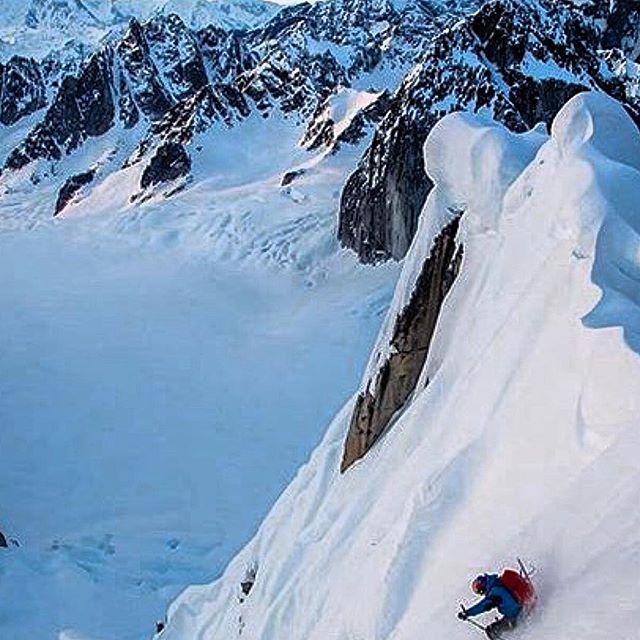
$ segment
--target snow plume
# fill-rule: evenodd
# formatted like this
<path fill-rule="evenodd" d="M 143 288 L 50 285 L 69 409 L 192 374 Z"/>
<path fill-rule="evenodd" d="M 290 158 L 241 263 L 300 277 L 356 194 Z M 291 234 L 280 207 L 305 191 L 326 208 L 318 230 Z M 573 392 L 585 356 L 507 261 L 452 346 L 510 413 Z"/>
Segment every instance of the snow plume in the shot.
<path fill-rule="evenodd" d="M 242 638 L 252 640 L 402 640 L 473 637 L 476 631 L 455 619 L 458 602 L 469 600 L 468 581 L 479 571 L 502 568 L 519 554 L 534 563 L 541 603 L 522 636 L 545 640 L 628 640 L 636 635 L 640 612 L 640 513 L 636 507 L 640 498 L 640 364 L 637 339 L 640 268 L 639 235 L 640 137 L 620 104 L 598 94 L 582 94 L 572 99 L 555 119 L 550 138 L 538 132 L 521 137 L 470 116 L 450 115 L 437 126 L 426 145 L 426 165 L 437 186 L 429 196 L 420 230 L 410 251 L 395 300 L 408 297 L 416 268 L 432 240 L 435 228 L 449 217 L 451 206 L 464 211 L 461 232 L 465 250 L 461 271 L 443 307 L 423 376 L 431 382 L 419 390 L 393 427 L 366 457 L 342 476 L 338 470 L 351 403 L 335 418 L 324 440 L 273 509 L 256 536 L 214 585 L 189 588 L 172 606 L 163 640 Z M 256 578 L 247 596 L 239 587 L 252 567 Z"/>

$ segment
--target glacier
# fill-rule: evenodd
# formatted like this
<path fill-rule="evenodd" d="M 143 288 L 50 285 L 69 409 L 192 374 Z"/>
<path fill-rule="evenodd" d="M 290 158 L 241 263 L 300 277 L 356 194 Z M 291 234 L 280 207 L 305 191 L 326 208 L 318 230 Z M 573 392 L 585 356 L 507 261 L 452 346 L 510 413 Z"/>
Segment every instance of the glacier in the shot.
<path fill-rule="evenodd" d="M 0 371 L 0 452 L 0 530 L 21 546 L 0 551 L 0 637 L 15 640 L 137 640 L 150 637 L 170 602 L 190 583 L 212 581 L 248 538 L 321 437 L 326 425 L 353 390 L 389 303 L 399 266 L 390 263 L 371 270 L 340 248 L 335 237 L 335 212 L 341 184 L 358 151 L 355 147 L 337 155 L 307 152 L 297 145 L 305 129 L 279 117 L 255 118 L 223 135 L 204 134 L 189 188 L 168 199 L 161 193 L 141 203 L 130 201 L 131 183 L 139 184 L 141 166 L 119 171 L 56 218 L 51 218 L 51 186 L 15 185 L 5 194 L 0 212 Z M 352 116 L 355 93 L 336 106 L 337 125 Z M 288 186 L 281 185 L 284 172 L 305 170 Z"/>
<path fill-rule="evenodd" d="M 192 586 L 172 604 L 163 640 L 212 639 L 407 640 L 419 637 L 466 638 L 478 633 L 455 618 L 458 603 L 470 600 L 469 580 L 480 572 L 513 564 L 519 555 L 535 568 L 534 579 L 541 600 L 535 614 L 515 637 L 561 640 L 629 640 L 636 637 L 640 612 L 640 537 L 639 398 L 640 210 L 640 134 L 620 104 L 600 93 L 583 93 L 571 99 L 555 118 L 549 135 L 539 130 L 517 135 L 482 117 L 452 113 L 437 124 L 425 144 L 426 170 L 434 182 L 374 354 L 388 342 L 391 321 L 408 296 L 437 230 L 453 213 L 462 211 L 461 232 L 464 254 L 461 271 L 445 301 L 421 381 L 409 403 L 366 457 L 341 476 L 339 466 L 353 399 L 336 417 L 316 451 L 275 505 L 255 537 L 230 564 L 221 579 L 209 585 Z M 256 579 L 248 595 L 240 589 L 248 574 Z"/>

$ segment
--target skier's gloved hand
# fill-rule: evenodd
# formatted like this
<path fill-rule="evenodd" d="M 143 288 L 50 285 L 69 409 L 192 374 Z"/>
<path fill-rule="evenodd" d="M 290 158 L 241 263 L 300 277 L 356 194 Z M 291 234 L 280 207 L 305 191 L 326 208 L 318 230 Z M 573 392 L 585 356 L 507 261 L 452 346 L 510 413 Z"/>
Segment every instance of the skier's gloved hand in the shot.
<path fill-rule="evenodd" d="M 457 615 L 458 619 L 462 620 L 463 621 L 467 620 L 468 616 L 469 615 L 465 612 L 467 611 L 459 611 Z"/>

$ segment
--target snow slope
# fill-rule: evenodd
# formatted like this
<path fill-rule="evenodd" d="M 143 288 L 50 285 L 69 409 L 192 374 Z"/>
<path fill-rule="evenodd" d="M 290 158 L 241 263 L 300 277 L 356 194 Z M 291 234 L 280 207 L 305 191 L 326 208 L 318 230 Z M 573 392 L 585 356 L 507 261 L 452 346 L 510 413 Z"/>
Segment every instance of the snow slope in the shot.
<path fill-rule="evenodd" d="M 452 209 L 463 209 L 464 266 L 444 306 L 424 372 L 431 384 L 417 393 L 397 422 L 366 458 L 341 477 L 338 471 L 351 403 L 332 421 L 324 440 L 267 517 L 255 539 L 231 562 L 222 579 L 210 585 L 190 587 L 172 606 L 163 640 L 217 639 L 280 640 L 396 640 L 477 637 L 477 631 L 455 619 L 457 604 L 470 598 L 467 584 L 477 572 L 510 564 L 518 554 L 534 563 L 541 604 L 528 630 L 516 635 L 544 640 L 629 640 L 636 638 L 640 614 L 640 516 L 637 506 L 640 495 L 640 411 L 638 341 L 640 290 L 640 135 L 619 104 L 599 94 L 582 94 L 572 99 L 555 119 L 550 136 L 511 134 L 499 125 L 466 115 L 449 115 L 436 126 L 426 145 L 427 171 L 435 182 L 399 283 L 395 302 L 406 297 L 435 231 Z M 241 603 L 239 585 L 253 566 L 258 574 L 251 594 Z"/>
<path fill-rule="evenodd" d="M 398 270 L 393 264 L 373 270 L 358 265 L 354 256 L 340 250 L 335 239 L 335 214 L 341 185 L 359 150 L 327 158 L 301 150 L 296 144 L 305 129 L 279 119 L 254 119 L 239 128 L 202 138 L 203 150 L 194 160 L 192 182 L 168 200 L 161 191 L 144 202 L 130 202 L 130 181 L 139 184 L 140 166 L 112 174 L 87 195 L 79 196 L 60 218 L 51 219 L 51 185 L 6 193 L 0 207 L 0 432 L 0 531 L 20 540 L 21 547 L 0 554 L 0 637 L 15 640 L 138 640 L 149 637 L 168 604 L 188 584 L 213 580 L 252 533 L 319 439 L 325 426 L 352 391 L 387 307 Z M 280 187 L 283 171 L 304 166 L 307 170 L 291 186 Z M 113 136 L 95 153 L 112 159 Z"/>

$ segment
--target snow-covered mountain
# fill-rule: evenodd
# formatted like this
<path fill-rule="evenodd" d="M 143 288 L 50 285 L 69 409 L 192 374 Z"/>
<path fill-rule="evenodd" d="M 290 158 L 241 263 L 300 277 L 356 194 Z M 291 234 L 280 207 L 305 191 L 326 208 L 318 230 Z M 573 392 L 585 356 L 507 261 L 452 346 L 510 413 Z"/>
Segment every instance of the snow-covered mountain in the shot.
<path fill-rule="evenodd" d="M 193 143 L 189 182 L 181 182 L 180 152 L 167 162 L 143 162 L 122 168 L 134 128 L 109 132 L 52 167 L 53 180 L 6 183 L 0 206 L 0 308 L 0 369 L 12 375 L 0 376 L 0 448 L 7 456 L 0 468 L 0 530 L 22 546 L 0 553 L 0 637 L 27 640 L 35 637 L 68 640 L 137 640 L 150 636 L 170 601 L 188 584 L 213 580 L 254 529 L 355 385 L 387 305 L 397 273 L 396 264 L 369 270 L 336 244 L 335 217 L 340 189 L 363 147 L 346 145 L 332 156 L 321 146 L 310 151 L 298 145 L 306 126 L 275 112 L 269 119 L 253 112 L 239 127 L 203 131 Z M 340 129 L 372 97 L 353 89 L 334 101 L 332 112 Z M 86 168 L 110 163 L 119 169 L 105 174 L 86 191 Z M 151 186 L 159 174 L 169 179 L 172 196 Z M 5 130 L 7 147 L 20 135 L 21 122 Z M 52 203 L 71 198 L 60 217 L 52 218 Z M 164 159 L 177 143 L 169 143 L 153 157 Z M 113 149 L 122 146 L 126 154 L 113 158 Z M 151 189 L 132 201 L 143 185 Z"/>
<path fill-rule="evenodd" d="M 12 68 L 6 75 L 3 94 L 20 108 L 4 115 L 11 126 L 33 114 L 36 123 L 13 148 L 7 147 L 4 181 L 10 191 L 30 183 L 56 182 L 64 197 L 56 199 L 58 203 L 68 202 L 74 185 L 82 185 L 86 192 L 120 167 L 152 163 L 171 165 L 178 156 L 191 155 L 201 146 L 194 138 L 207 132 L 237 126 L 255 113 L 265 117 L 280 113 L 297 125 L 308 125 L 312 129 L 301 137 L 318 139 L 311 131 L 323 127 L 326 146 L 337 142 L 329 131 L 336 122 L 318 122 L 328 98 L 350 88 L 368 95 L 394 88 L 399 78 L 418 60 L 428 41 L 451 13 L 442 14 L 426 3 L 399 10 L 386 0 L 334 0 L 313 5 L 306 4 L 285 8 L 262 28 L 237 32 L 212 25 L 200 30 L 191 29 L 179 15 L 160 13 L 145 23 L 133 19 L 122 34 L 116 32 L 83 62 L 77 74 L 63 74 L 58 67 L 15 57 L 10 64 L 28 70 L 20 74 Z M 387 110 L 381 101 L 377 107 L 357 115 L 357 123 L 342 137 L 342 142 L 359 143 Z M 103 144 L 111 145 L 110 161 L 98 161 L 96 154 Z M 86 157 L 77 175 L 69 167 L 78 163 L 80 149 Z M 156 171 L 156 182 L 178 179 L 174 171 L 169 178 Z M 35 115 L 49 99 L 47 111 Z M 190 163 L 180 162 L 187 174 Z M 128 195 L 137 197 L 140 187 Z M 175 144 L 190 146 L 180 150 Z M 119 142 L 108 141 L 107 134 Z"/>
<path fill-rule="evenodd" d="M 417 227 L 418 217 L 430 187 L 422 161 L 422 147 L 427 135 L 437 120 L 447 113 L 462 109 L 488 113 L 515 131 L 521 131 L 540 122 L 549 124 L 562 104 L 573 94 L 587 88 L 599 88 L 618 98 L 625 99 L 625 82 L 608 69 L 597 52 L 605 40 L 608 46 L 621 46 L 631 28 L 603 31 L 602 20 L 564 3 L 511 2 L 507 0 L 488 3 L 476 14 L 462 20 L 435 37 L 422 62 L 406 79 L 398 91 L 365 156 L 345 187 L 340 216 L 340 238 L 344 245 L 353 249 L 366 261 L 404 257 Z M 640 13 L 633 18 L 633 32 L 640 35 Z M 635 113 L 640 113 L 640 107 L 629 93 L 628 98 Z"/>
<path fill-rule="evenodd" d="M 444 114 L 459 109 L 487 111 L 516 131 L 551 120 L 565 99 L 585 88 L 597 88 L 628 102 L 630 110 L 638 110 L 631 67 L 634 50 L 629 33 L 640 28 L 636 16 L 621 18 L 611 4 L 588 11 L 565 3 L 495 1 L 456 22 L 451 20 L 473 9 L 471 2 L 456 6 L 433 2 L 392 3 L 388 0 L 334 0 L 286 7 L 264 25 L 246 32 L 213 25 L 196 30 L 176 13 L 159 12 L 146 22 L 132 19 L 124 31 L 116 31 L 80 64 L 71 52 L 67 59 L 54 55 L 39 63 L 19 56 L 10 60 L 2 76 L 4 106 L 1 122 L 12 125 L 48 105 L 48 109 L 6 155 L 5 174 L 24 169 L 18 177 L 3 178 L 15 190 L 16 180 L 57 181 L 65 202 L 79 181 L 86 191 L 124 164 L 149 163 L 162 148 L 155 165 L 169 164 L 201 145 L 193 140 L 208 130 L 237 126 L 254 113 L 267 117 L 278 112 L 309 128 L 303 139 L 305 144 L 321 143 L 336 150 L 343 142 L 358 143 L 379 128 L 342 194 L 339 240 L 366 261 L 403 257 L 416 230 L 418 215 L 430 186 L 423 171 L 420 149 L 432 125 Z M 326 103 L 346 88 L 379 95 L 379 103 L 352 117 L 352 126 L 338 140 Z M 86 162 L 75 179 L 65 158 L 85 148 L 90 159 L 106 134 L 119 136 L 118 148 L 112 148 L 112 162 Z M 606 57 L 597 53 L 605 44 L 612 48 Z M 407 73 L 392 100 L 389 94 Z M 177 161 L 187 175 L 190 163 Z"/>
<path fill-rule="evenodd" d="M 466 637 L 474 632 L 456 618 L 457 603 L 469 600 L 468 582 L 479 572 L 514 564 L 519 554 L 531 565 L 541 601 L 520 637 L 630 640 L 640 617 L 637 502 L 640 490 L 638 425 L 640 420 L 637 322 L 640 285 L 639 241 L 640 133 L 619 103 L 598 93 L 574 96 L 553 121 L 551 136 L 539 131 L 517 134 L 481 116 L 449 115 L 432 128 L 425 149 L 425 164 L 433 185 L 363 384 L 387 356 L 395 357 L 394 329 L 403 323 L 409 335 L 419 336 L 423 327 L 411 301 L 439 290 L 439 283 L 421 284 L 437 257 L 443 229 L 462 250 L 456 278 L 439 314 L 428 354 L 411 393 L 392 426 L 360 463 L 339 474 L 354 401 L 348 403 L 329 428 L 324 440 L 270 513 L 252 542 L 232 561 L 223 578 L 212 585 L 192 587 L 172 605 L 163 640 L 242 637 L 250 640 L 352 638 Z"/>

